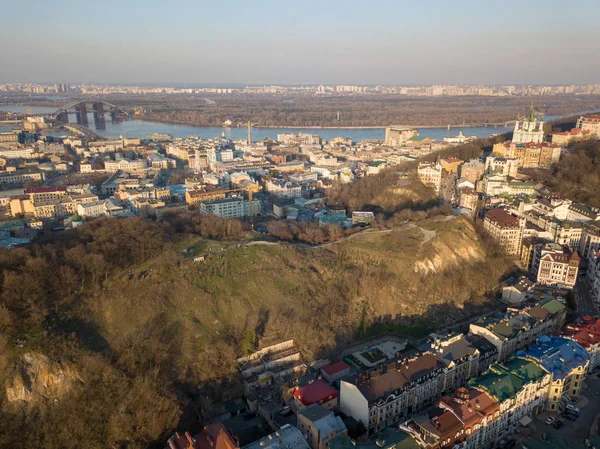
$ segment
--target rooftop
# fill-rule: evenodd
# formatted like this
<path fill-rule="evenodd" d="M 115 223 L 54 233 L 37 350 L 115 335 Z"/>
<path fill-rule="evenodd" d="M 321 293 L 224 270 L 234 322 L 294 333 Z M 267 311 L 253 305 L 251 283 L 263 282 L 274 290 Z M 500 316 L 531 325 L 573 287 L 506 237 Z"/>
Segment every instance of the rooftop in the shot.
<path fill-rule="evenodd" d="M 526 351 L 518 351 L 516 355 L 527 359 L 534 360 L 538 363 L 547 371 L 553 375 L 553 379 L 563 379 L 574 369 L 581 367 L 585 367 L 589 361 L 589 355 L 585 349 L 580 344 L 573 340 L 560 337 L 550 336 L 539 336 L 537 344 L 531 347 Z"/>

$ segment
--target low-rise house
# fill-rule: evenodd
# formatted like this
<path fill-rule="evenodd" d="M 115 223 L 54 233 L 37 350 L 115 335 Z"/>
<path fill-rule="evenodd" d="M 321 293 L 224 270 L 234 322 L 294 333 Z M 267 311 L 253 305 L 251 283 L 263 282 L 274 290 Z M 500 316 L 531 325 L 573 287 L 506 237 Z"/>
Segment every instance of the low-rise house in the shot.
<path fill-rule="evenodd" d="M 535 284 L 523 275 L 520 279 L 512 279 L 508 284 L 503 286 L 502 291 L 502 300 L 510 304 L 520 304 L 524 302 L 526 298 L 526 294 L 533 288 Z"/>
<path fill-rule="evenodd" d="M 337 408 L 338 400 L 338 391 L 327 383 L 324 379 L 320 379 L 301 387 L 296 387 L 296 388 L 293 394 L 295 401 L 296 408 L 300 410 L 304 407 L 314 404 L 320 404 L 324 409 L 332 410 Z"/>
<path fill-rule="evenodd" d="M 350 374 L 351 367 L 347 363 L 343 361 L 332 363 L 321 367 L 320 370 L 322 376 L 327 382 L 331 383 L 344 377 Z"/>
<path fill-rule="evenodd" d="M 335 416 L 331 411 L 318 404 L 313 404 L 299 410 L 297 416 L 297 427 L 302 433 L 305 438 L 312 449 L 329 449 L 334 438 L 347 437 L 348 431 L 342 420 L 339 416 Z"/>

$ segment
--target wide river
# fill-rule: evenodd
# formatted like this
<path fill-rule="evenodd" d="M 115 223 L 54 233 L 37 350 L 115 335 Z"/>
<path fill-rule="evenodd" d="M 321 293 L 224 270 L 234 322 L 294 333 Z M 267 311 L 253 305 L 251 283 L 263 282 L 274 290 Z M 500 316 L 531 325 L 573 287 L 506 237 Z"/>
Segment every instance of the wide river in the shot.
<path fill-rule="evenodd" d="M 221 136 L 224 132 L 226 137 L 236 139 L 247 139 L 247 128 L 241 128 L 201 127 L 192 125 L 184 125 L 152 122 L 141 120 L 128 120 L 113 124 L 107 117 L 105 129 L 96 129 L 92 114 L 88 114 L 89 128 L 106 137 L 118 137 L 118 136 L 143 138 L 153 133 L 165 133 L 177 138 L 192 136 L 198 136 L 202 138 L 209 138 Z M 301 128 L 286 127 L 282 128 L 252 128 L 252 140 L 256 141 L 265 138 L 276 139 L 277 134 L 302 132 L 316 134 L 327 140 L 337 137 L 351 138 L 355 142 L 363 140 L 383 140 L 385 136 L 385 128 Z M 468 127 L 464 128 L 425 128 L 419 129 L 419 135 L 439 140 L 447 136 L 456 136 L 461 130 L 465 136 L 487 137 L 492 134 L 509 132 L 513 128 L 497 127 Z M 6 105 L 0 105 L 0 111 L 24 112 L 26 106 Z M 33 113 L 40 114 L 49 114 L 54 112 L 55 108 L 34 106 L 30 108 Z M 70 122 L 75 123 L 75 117 L 73 113 L 70 117 Z M 546 116 L 547 122 L 558 117 Z M 0 125 L 0 130 L 10 129 L 10 127 Z M 50 134 L 61 135 L 65 132 L 55 132 Z"/>

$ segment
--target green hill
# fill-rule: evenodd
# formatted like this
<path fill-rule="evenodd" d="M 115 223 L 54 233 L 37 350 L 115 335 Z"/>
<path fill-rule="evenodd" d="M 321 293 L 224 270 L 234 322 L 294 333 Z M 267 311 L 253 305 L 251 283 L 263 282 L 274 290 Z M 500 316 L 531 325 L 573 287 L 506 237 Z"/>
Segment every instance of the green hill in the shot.
<path fill-rule="evenodd" d="M 234 358 L 252 350 L 261 336 L 294 337 L 306 358 L 325 356 L 354 339 L 387 328 L 418 336 L 432 327 L 449 324 L 487 305 L 482 296 L 510 266 L 509 258 L 486 251 L 475 228 L 469 221 L 444 217 L 407 224 L 394 229 L 362 232 L 323 247 L 311 248 L 289 244 L 248 243 L 243 237 L 219 242 L 199 236 L 215 226 L 185 223 L 160 224 L 140 219 L 94 221 L 58 240 L 32 247 L 0 252 L 0 267 L 3 273 L 0 297 L 0 382 L 5 386 L 0 392 L 0 447 L 145 447 L 156 443 L 159 448 L 173 429 L 194 429 L 219 412 L 222 401 L 242 394 Z M 240 235 L 235 229 L 221 225 L 231 235 Z M 205 255 L 205 261 L 192 261 L 197 255 Z"/>

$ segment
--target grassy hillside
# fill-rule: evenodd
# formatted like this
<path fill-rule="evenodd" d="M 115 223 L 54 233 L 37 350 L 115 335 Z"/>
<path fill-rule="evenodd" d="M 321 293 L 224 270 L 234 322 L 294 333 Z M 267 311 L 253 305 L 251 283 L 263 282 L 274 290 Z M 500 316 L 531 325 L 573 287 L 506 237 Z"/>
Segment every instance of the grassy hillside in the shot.
<path fill-rule="evenodd" d="M 510 266 L 510 261 L 499 254 L 486 252 L 473 225 L 463 219 L 433 218 L 386 230 L 363 232 L 331 245 L 310 249 L 289 244 L 249 246 L 237 237 L 229 241 L 217 241 L 204 237 L 216 227 L 204 225 L 195 218 L 164 225 L 138 219 L 94 221 L 61 240 L 26 249 L 0 252 L 0 267 L 3 273 L 0 297 L 0 404 L 0 447 L 145 447 L 156 443 L 158 448 L 175 428 L 196 430 L 218 411 L 222 401 L 241 394 L 234 358 L 252 350 L 263 335 L 295 338 L 306 357 L 322 356 L 379 327 L 384 315 L 389 325 L 413 335 L 457 319 L 486 305 L 482 296 Z M 209 254 L 205 262 L 192 262 L 191 256 Z M 220 227 L 232 235 L 239 235 L 225 223 Z"/>

